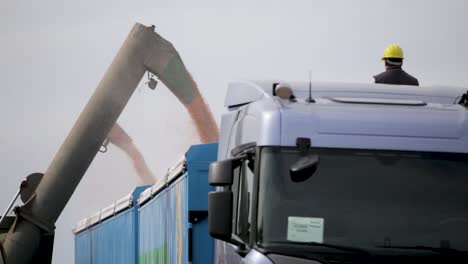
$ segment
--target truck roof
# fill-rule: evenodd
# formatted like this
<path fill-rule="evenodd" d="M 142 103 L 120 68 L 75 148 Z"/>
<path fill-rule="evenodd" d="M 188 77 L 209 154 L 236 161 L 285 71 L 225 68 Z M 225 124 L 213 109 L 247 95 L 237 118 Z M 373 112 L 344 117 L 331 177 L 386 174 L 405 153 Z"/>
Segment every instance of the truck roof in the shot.
<path fill-rule="evenodd" d="M 236 81 L 229 84 L 225 105 L 233 112 L 237 113 L 237 123 L 232 125 L 232 132 L 229 139 L 221 138 L 229 143 L 220 144 L 220 151 L 228 151 L 239 144 L 255 142 L 259 145 L 273 145 L 294 146 L 298 137 L 310 138 L 314 147 L 324 147 L 378 149 L 421 151 L 454 152 L 468 153 L 468 110 L 457 102 L 467 88 L 439 86 L 423 87 L 377 84 L 325 83 L 312 83 L 312 96 L 317 102 L 309 103 L 304 100 L 308 97 L 309 82 L 288 82 L 296 98 L 294 101 L 281 99 L 273 95 L 273 84 L 279 81 Z M 222 130 L 227 127 L 222 122 Z"/>
<path fill-rule="evenodd" d="M 385 84 L 365 83 L 317 82 L 311 82 L 312 94 L 314 98 L 338 96 L 343 97 L 374 98 L 420 100 L 427 102 L 446 104 L 454 104 L 468 88 L 462 87 L 436 85 L 430 86 L 389 85 Z M 278 83 L 288 83 L 293 89 L 296 96 L 300 98 L 306 98 L 309 93 L 309 82 L 290 82 L 278 80 L 273 80 L 269 81 L 229 81 L 227 94 L 225 100 L 225 106 L 228 107 L 245 103 L 249 99 L 253 101 L 258 100 L 260 96 L 273 97 L 273 84 Z"/>

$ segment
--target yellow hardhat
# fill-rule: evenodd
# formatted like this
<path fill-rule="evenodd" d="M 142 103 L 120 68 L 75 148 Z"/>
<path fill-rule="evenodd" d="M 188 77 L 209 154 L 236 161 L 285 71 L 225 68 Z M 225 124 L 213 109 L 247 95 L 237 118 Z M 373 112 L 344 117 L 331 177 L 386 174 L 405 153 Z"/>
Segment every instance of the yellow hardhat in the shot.
<path fill-rule="evenodd" d="M 382 59 L 383 60 L 387 58 L 395 58 L 402 59 L 404 58 L 402 49 L 399 45 L 395 44 L 389 44 L 385 49 L 383 54 Z"/>

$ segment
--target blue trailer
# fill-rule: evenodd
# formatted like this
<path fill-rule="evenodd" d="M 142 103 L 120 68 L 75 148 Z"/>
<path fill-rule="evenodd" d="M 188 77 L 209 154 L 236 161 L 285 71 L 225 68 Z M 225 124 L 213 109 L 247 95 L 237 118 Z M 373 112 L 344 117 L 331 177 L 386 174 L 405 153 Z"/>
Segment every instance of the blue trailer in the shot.
<path fill-rule="evenodd" d="M 208 185 L 208 169 L 211 162 L 217 160 L 217 143 L 193 145 L 186 153 L 184 158 L 168 171 L 155 185 L 138 187 L 133 193 L 121 199 L 115 203 L 80 221 L 74 230 L 75 236 L 75 263 L 79 264 L 96 263 L 201 263 L 213 263 L 214 243 L 208 232 L 207 205 L 208 192 L 214 189 Z"/>
<path fill-rule="evenodd" d="M 76 226 L 74 230 L 75 236 L 75 263 L 79 264 L 94 263 L 123 263 L 134 263 L 137 259 L 136 251 L 138 247 L 137 233 L 139 221 L 137 204 L 137 200 L 142 191 L 149 186 L 142 186 L 136 188 L 133 192 L 110 205 L 97 212 L 91 216 L 80 221 Z"/>

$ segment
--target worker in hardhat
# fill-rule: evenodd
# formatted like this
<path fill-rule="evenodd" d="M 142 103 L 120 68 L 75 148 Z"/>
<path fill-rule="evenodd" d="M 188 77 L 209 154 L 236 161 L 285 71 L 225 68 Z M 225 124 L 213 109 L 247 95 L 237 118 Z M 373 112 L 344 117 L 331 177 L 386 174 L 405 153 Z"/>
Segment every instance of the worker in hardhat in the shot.
<path fill-rule="evenodd" d="M 398 45 L 394 44 L 389 44 L 391 45 L 387 46 L 382 57 L 385 63 L 385 71 L 379 74 L 374 76 L 375 82 L 376 83 L 394 84 L 401 85 L 413 85 L 418 86 L 419 84 L 418 80 L 414 77 L 409 74 L 402 69 L 403 61 L 404 57 L 402 48 Z"/>

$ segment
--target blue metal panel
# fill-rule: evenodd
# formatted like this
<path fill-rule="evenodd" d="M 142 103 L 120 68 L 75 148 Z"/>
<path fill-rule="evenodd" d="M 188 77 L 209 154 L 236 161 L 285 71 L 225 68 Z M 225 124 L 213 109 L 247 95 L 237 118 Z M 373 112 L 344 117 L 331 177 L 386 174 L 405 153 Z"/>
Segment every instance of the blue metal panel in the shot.
<path fill-rule="evenodd" d="M 208 208 L 208 192 L 214 191 L 214 187 L 211 187 L 208 182 L 208 174 L 209 164 L 216 160 L 218 143 L 211 143 L 213 144 L 195 145 L 190 148 L 186 155 L 187 159 L 188 185 L 188 210 L 196 212 L 207 212 Z M 194 264 L 213 263 L 214 247 L 214 241 L 209 234 L 208 229 L 208 218 L 201 218 L 192 224 L 192 259 Z"/>
<path fill-rule="evenodd" d="M 208 220 L 206 219 L 204 220 L 192 225 L 193 232 L 192 245 L 193 263 L 196 264 L 213 263 L 214 247 L 214 242 L 209 233 L 208 224 Z"/>
<path fill-rule="evenodd" d="M 166 210 L 168 222 L 166 228 L 167 233 L 168 257 L 168 263 L 188 263 L 188 222 L 187 199 L 187 178 L 185 174 L 184 176 L 180 178 L 168 188 L 167 197 L 168 197 Z"/>
<path fill-rule="evenodd" d="M 139 216 L 140 226 L 139 231 L 140 237 L 139 264 L 155 263 L 188 263 L 188 241 L 188 227 L 187 218 L 188 220 L 187 203 L 187 184 L 186 175 L 183 175 L 168 187 L 168 188 L 161 192 L 140 208 L 140 218 Z"/>
<path fill-rule="evenodd" d="M 189 182 L 189 211 L 204 211 L 208 209 L 207 195 L 209 191 L 213 191 L 215 187 L 211 187 L 208 183 L 208 171 L 210 163 L 216 160 L 218 143 L 194 145 L 186 152 L 187 166 L 187 170 Z"/>
<path fill-rule="evenodd" d="M 189 263 L 189 243 L 192 242 L 192 263 L 199 264 L 212 263 L 213 249 L 213 241 L 208 234 L 207 219 L 189 225 L 189 210 L 202 211 L 207 211 L 207 192 L 212 189 L 208 184 L 208 167 L 210 162 L 216 159 L 217 143 L 191 146 L 186 155 L 187 172 L 172 183 L 140 208 L 139 213 L 140 226 L 139 231 L 140 250 L 139 251 L 139 264 L 160 263 Z M 192 241 L 189 241 L 189 228 L 192 228 Z M 190 203 L 192 207 L 188 208 Z"/>
<path fill-rule="evenodd" d="M 89 230 L 85 230 L 75 236 L 75 264 L 86 264 L 91 263 L 91 240 L 90 232 Z"/>
<path fill-rule="evenodd" d="M 202 144 L 192 145 L 189 149 L 185 154 L 187 163 L 188 162 L 193 161 L 213 161 L 217 159 L 217 153 L 218 143 L 209 143 L 207 144 Z"/>
<path fill-rule="evenodd" d="M 188 170 L 189 178 L 188 176 L 189 194 L 189 202 L 188 206 L 190 211 L 206 211 L 208 208 L 208 192 L 216 190 L 215 188 L 209 185 L 208 180 L 208 169 L 211 162 L 207 161 L 202 161 L 198 162 L 192 161 L 188 166 Z"/>
<path fill-rule="evenodd" d="M 142 191 L 150 186 L 141 186 L 136 188 L 132 194 L 133 200 L 133 206 L 117 214 L 94 226 L 75 235 L 75 263 L 83 264 L 120 263 L 137 263 L 138 258 L 137 254 L 138 246 L 138 213 L 136 201 Z"/>
<path fill-rule="evenodd" d="M 134 261 L 131 263 L 138 263 L 139 259 L 139 242 L 140 244 L 139 237 L 139 223 L 140 225 L 139 217 L 139 213 L 137 201 L 141 193 L 146 189 L 151 187 L 151 185 L 147 185 L 143 186 L 140 186 L 135 189 L 132 195 L 133 197 L 133 203 L 134 211 L 133 209 L 134 219 L 134 239 Z"/>
<path fill-rule="evenodd" d="M 143 264 L 164 263 L 168 263 L 167 260 L 166 226 L 167 222 L 165 210 L 167 197 L 166 196 L 166 190 L 163 190 L 157 195 L 139 209 L 139 242 L 138 263 Z"/>
<path fill-rule="evenodd" d="M 91 252 L 91 263 L 96 264 L 101 264 L 110 263 L 121 264 L 134 263 L 135 259 L 135 239 L 134 235 L 135 229 L 134 230 L 135 225 L 134 212 L 135 208 L 131 208 L 131 209 L 124 211 L 113 217 L 108 219 L 102 223 L 91 228 L 91 239 L 92 243 Z"/>
<path fill-rule="evenodd" d="M 133 199 L 134 203 L 135 206 L 136 204 L 136 202 L 142 192 L 148 188 L 152 186 L 150 185 L 145 185 L 143 186 L 139 186 L 135 188 L 132 194 Z"/>

